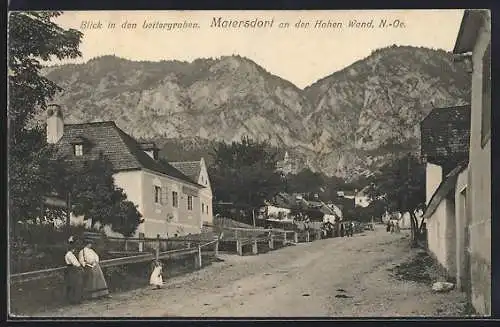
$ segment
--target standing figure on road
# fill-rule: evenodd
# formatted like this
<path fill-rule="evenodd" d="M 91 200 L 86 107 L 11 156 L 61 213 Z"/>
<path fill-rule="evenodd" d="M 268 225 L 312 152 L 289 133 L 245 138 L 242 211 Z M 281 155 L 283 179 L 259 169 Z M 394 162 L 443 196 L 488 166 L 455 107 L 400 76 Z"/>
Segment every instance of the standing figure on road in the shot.
<path fill-rule="evenodd" d="M 155 260 L 153 263 L 153 269 L 152 273 L 150 277 L 150 285 L 154 285 L 156 289 L 160 289 L 163 284 L 163 279 L 162 268 L 163 268 L 162 264 L 159 260 Z"/>
<path fill-rule="evenodd" d="M 97 253 L 92 249 L 92 240 L 87 240 L 86 245 L 79 253 L 79 260 L 84 269 L 84 294 L 89 298 L 93 299 L 102 297 L 106 296 L 109 297 L 109 292 L 107 284 L 103 273 L 99 264 L 99 257 Z"/>
<path fill-rule="evenodd" d="M 68 251 L 66 252 L 65 259 L 66 266 L 65 273 L 66 299 L 72 304 L 76 304 L 81 302 L 82 298 L 82 280 L 83 270 L 80 263 L 76 257 L 75 253 L 76 251 L 76 246 L 73 237 L 68 238 Z"/>

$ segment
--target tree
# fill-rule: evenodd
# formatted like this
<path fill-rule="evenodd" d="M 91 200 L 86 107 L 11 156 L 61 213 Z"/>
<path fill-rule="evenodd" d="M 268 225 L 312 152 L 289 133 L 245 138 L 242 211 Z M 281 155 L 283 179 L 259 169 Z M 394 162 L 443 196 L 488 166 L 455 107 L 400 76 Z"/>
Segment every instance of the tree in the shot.
<path fill-rule="evenodd" d="M 377 218 L 380 222 L 381 218 L 384 214 L 386 209 L 386 205 L 384 201 L 380 199 L 376 199 L 372 201 L 371 201 L 369 205 L 365 208 L 367 213 L 367 214 L 371 221 L 372 218 Z"/>
<path fill-rule="evenodd" d="M 60 59 L 81 57 L 79 49 L 82 33 L 73 29 L 66 30 L 53 23 L 52 19 L 61 15 L 61 12 L 14 12 L 9 15 L 8 63 L 9 77 L 9 99 L 8 114 L 10 138 L 13 142 L 22 141 L 23 136 L 22 132 L 26 130 L 27 125 L 33 117 L 37 109 L 45 109 L 47 105 L 47 100 L 52 99 L 55 94 L 62 89 L 53 82 L 39 74 L 42 67 L 41 61 L 47 61 L 55 58 Z"/>
<path fill-rule="evenodd" d="M 346 213 L 347 217 L 364 222 L 371 222 L 373 219 L 378 218 L 380 219 L 384 213 L 386 205 L 381 199 L 376 199 L 369 204 L 369 205 L 365 207 L 359 206 L 347 210 Z"/>
<path fill-rule="evenodd" d="M 81 54 L 78 48 L 83 34 L 73 29 L 65 30 L 53 23 L 52 19 L 60 15 L 60 12 L 14 12 L 9 14 L 8 43 L 8 85 L 9 91 L 8 114 L 9 154 L 8 163 L 9 201 L 9 216 L 14 225 L 19 220 L 28 220 L 40 214 L 43 207 L 43 195 L 50 189 L 57 172 L 50 161 L 53 151 L 51 147 L 46 145 L 45 134 L 41 128 L 35 126 L 31 128 L 30 124 L 37 110 L 46 109 L 47 103 L 60 89 L 57 85 L 39 74 L 42 67 L 41 61 L 46 61 L 54 57 L 59 59 L 79 57 Z"/>
<path fill-rule="evenodd" d="M 287 184 L 288 192 L 307 193 L 316 193 L 320 192 L 320 189 L 325 183 L 324 179 L 321 173 L 317 173 L 313 172 L 308 168 L 307 168 L 294 175 L 287 176 Z"/>
<path fill-rule="evenodd" d="M 277 151 L 271 147 L 268 142 L 257 142 L 247 137 L 243 137 L 240 142 L 233 142 L 229 144 L 222 142 L 216 144 L 211 154 L 214 163 L 210 168 L 210 173 L 215 196 L 218 201 L 232 202 L 235 207 L 243 209 L 248 213 L 248 217 L 251 217 L 251 211 L 262 205 L 263 201 L 283 189 L 284 184 L 279 173 L 276 172 Z"/>
<path fill-rule="evenodd" d="M 402 212 L 409 212 L 411 218 L 412 244 L 415 247 L 422 231 L 423 220 L 419 223 L 417 218 L 415 212 L 425 206 L 425 168 L 417 156 L 409 154 L 392 162 L 381 168 L 379 172 L 370 179 L 371 183 L 368 192 L 372 200 L 383 199 L 389 208 L 393 210 L 398 210 Z"/>
<path fill-rule="evenodd" d="M 127 237 L 133 235 L 141 221 L 142 216 L 134 203 L 127 201 L 127 197 L 121 188 L 116 187 L 114 183 L 113 172 L 113 168 L 111 162 L 102 156 L 95 160 L 85 161 L 78 164 L 68 165 L 65 172 L 66 178 L 58 185 L 60 194 L 71 194 L 72 212 L 76 215 L 83 215 L 85 219 L 91 219 L 93 227 L 98 223 L 102 226 L 109 225 L 113 231 L 118 232 Z"/>

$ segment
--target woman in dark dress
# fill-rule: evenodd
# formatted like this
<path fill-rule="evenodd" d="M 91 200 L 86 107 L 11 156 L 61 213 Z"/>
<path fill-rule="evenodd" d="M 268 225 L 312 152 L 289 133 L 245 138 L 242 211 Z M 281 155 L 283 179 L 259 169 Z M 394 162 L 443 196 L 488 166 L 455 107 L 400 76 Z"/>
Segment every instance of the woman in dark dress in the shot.
<path fill-rule="evenodd" d="M 65 255 L 65 260 L 66 266 L 65 273 L 66 297 L 69 303 L 74 304 L 80 303 L 82 299 L 82 287 L 83 269 L 77 258 L 75 254 L 76 250 L 76 246 L 73 237 L 68 238 L 68 250 Z"/>

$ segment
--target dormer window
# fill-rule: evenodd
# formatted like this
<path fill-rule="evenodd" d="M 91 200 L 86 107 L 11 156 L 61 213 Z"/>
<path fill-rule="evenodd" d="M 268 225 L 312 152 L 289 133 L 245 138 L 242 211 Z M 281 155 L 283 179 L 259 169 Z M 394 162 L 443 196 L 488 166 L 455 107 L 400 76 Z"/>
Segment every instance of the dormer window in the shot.
<path fill-rule="evenodd" d="M 73 145 L 74 155 L 77 156 L 83 156 L 83 144 L 75 144 Z"/>
<path fill-rule="evenodd" d="M 89 140 L 82 136 L 76 136 L 70 140 L 70 144 L 71 144 L 73 148 L 73 152 L 74 156 L 80 157 L 84 155 L 84 151 L 88 153 L 89 149 L 91 148 L 92 144 Z"/>
<path fill-rule="evenodd" d="M 158 160 L 158 156 L 159 150 L 154 142 L 142 142 L 139 144 L 141 149 L 154 160 Z"/>

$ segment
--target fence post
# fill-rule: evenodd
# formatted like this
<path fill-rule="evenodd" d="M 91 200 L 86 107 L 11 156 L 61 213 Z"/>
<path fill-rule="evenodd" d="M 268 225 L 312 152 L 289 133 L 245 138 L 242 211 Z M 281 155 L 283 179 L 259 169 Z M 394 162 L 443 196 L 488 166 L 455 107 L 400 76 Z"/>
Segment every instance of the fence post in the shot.
<path fill-rule="evenodd" d="M 306 231 L 306 242 L 310 242 L 310 235 L 309 231 Z"/>
<path fill-rule="evenodd" d="M 157 234 L 156 247 L 156 252 L 155 256 L 156 260 L 159 260 L 160 246 L 160 236 L 161 235 Z"/>
<path fill-rule="evenodd" d="M 252 249 L 252 253 L 255 255 L 259 254 L 258 253 L 258 246 L 257 239 L 255 239 L 253 240 Z"/>
<path fill-rule="evenodd" d="M 297 243 L 298 243 L 298 233 L 296 232 L 294 232 L 294 242 Z"/>
<path fill-rule="evenodd" d="M 128 250 L 128 242 L 127 238 L 125 238 L 124 249 L 127 253 Z"/>
<path fill-rule="evenodd" d="M 242 248 L 242 244 L 241 240 L 237 239 L 236 242 L 237 251 L 238 255 L 242 256 L 243 255 Z"/>
<path fill-rule="evenodd" d="M 285 246 L 287 242 L 287 235 L 286 231 L 282 233 L 284 234 L 283 245 Z"/>
<path fill-rule="evenodd" d="M 141 233 L 139 236 L 140 241 L 139 239 L 138 248 L 139 252 L 143 252 L 144 248 L 144 242 L 140 240 L 144 238 L 144 237 Z"/>
<path fill-rule="evenodd" d="M 202 246 L 198 245 L 198 250 L 195 260 L 196 266 L 199 270 L 202 266 L 202 256 L 201 247 Z"/>
<path fill-rule="evenodd" d="M 269 239 L 269 247 L 270 249 L 274 249 L 274 235 L 275 234 L 271 233 Z"/>
<path fill-rule="evenodd" d="M 234 237 L 235 235 L 236 243 L 236 252 L 240 255 L 242 255 L 242 246 L 240 238 L 239 240 L 238 230 L 235 230 Z"/>

